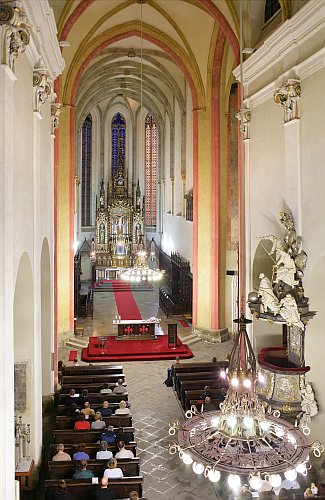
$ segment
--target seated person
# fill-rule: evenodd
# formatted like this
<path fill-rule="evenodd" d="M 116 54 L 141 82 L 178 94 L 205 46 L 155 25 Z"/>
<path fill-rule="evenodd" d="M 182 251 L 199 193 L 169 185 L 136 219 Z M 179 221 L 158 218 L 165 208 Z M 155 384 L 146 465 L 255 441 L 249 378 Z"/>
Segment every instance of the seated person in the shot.
<path fill-rule="evenodd" d="M 90 430 L 90 424 L 89 422 L 85 420 L 85 415 L 82 413 L 81 412 L 78 416 L 78 420 L 75 422 L 74 426 L 74 430 Z"/>
<path fill-rule="evenodd" d="M 84 451 L 85 449 L 85 445 L 84 443 L 80 443 L 78 446 L 78 450 L 77 452 L 73 454 L 73 460 L 80 460 L 82 459 L 89 460 L 89 455 Z"/>
<path fill-rule="evenodd" d="M 67 416 L 77 418 L 80 413 L 80 411 L 76 403 L 72 403 L 72 404 L 68 406 L 67 413 L 66 411 Z"/>
<path fill-rule="evenodd" d="M 80 397 L 79 398 L 79 406 L 82 407 L 84 406 L 85 402 L 89 401 L 88 391 L 87 389 L 83 389 Z"/>
<path fill-rule="evenodd" d="M 129 495 L 129 500 L 140 500 L 140 498 L 137 492 L 135 491 L 131 491 Z"/>
<path fill-rule="evenodd" d="M 109 444 L 111 444 L 115 443 L 116 437 L 114 433 L 114 427 L 112 426 L 108 426 L 106 431 L 101 435 L 100 440 L 101 441 L 105 441 Z"/>
<path fill-rule="evenodd" d="M 105 441 L 101 441 L 100 446 L 101 444 L 101 450 L 96 453 L 96 459 L 99 460 L 104 459 L 108 460 L 113 457 L 113 453 L 112 452 L 108 450 L 108 443 Z"/>
<path fill-rule="evenodd" d="M 113 393 L 118 394 L 123 394 L 127 392 L 127 388 L 124 384 L 123 386 L 123 379 L 118 379 L 117 385 L 114 387 L 113 392 Z"/>
<path fill-rule="evenodd" d="M 205 400 L 206 397 L 210 397 L 211 399 L 212 395 L 212 394 L 209 386 L 207 384 L 204 388 L 204 389 L 199 399 L 204 400 Z"/>
<path fill-rule="evenodd" d="M 71 495 L 67 490 L 67 485 L 65 480 L 62 479 L 58 481 L 58 489 L 57 489 L 52 497 L 51 496 L 52 500 L 70 500 L 72 499 Z"/>
<path fill-rule="evenodd" d="M 94 477 L 94 473 L 92 471 L 88 470 L 87 469 L 87 460 L 83 459 L 81 460 L 80 461 L 80 468 L 76 470 L 73 474 L 72 479 L 87 479 L 92 478 Z"/>
<path fill-rule="evenodd" d="M 100 489 L 96 489 L 94 493 L 94 500 L 114 500 L 115 498 L 114 494 L 113 494 L 112 490 L 108 489 L 108 480 L 105 476 L 101 480 L 101 487 Z"/>
<path fill-rule="evenodd" d="M 108 478 L 123 478 L 123 473 L 121 469 L 117 467 L 117 461 L 115 458 L 111 458 L 107 463 L 107 467 L 108 467 L 104 472 L 104 477 Z"/>
<path fill-rule="evenodd" d="M 91 429 L 97 430 L 101 430 L 105 429 L 106 426 L 104 421 L 102 420 L 102 416 L 100 412 L 98 410 L 95 414 L 95 421 L 93 421 L 91 425 Z"/>
<path fill-rule="evenodd" d="M 81 415 L 82 413 L 84 415 L 86 419 L 88 419 L 95 416 L 95 412 L 94 409 L 91 408 L 90 405 L 89 401 L 85 401 L 84 403 L 84 407 L 81 411 Z"/>
<path fill-rule="evenodd" d="M 108 401 L 104 401 L 103 403 L 103 407 L 100 410 L 102 417 L 112 416 L 113 411 L 110 407 L 110 405 Z"/>
<path fill-rule="evenodd" d="M 117 444 L 117 445 L 119 451 L 115 454 L 115 458 L 134 458 L 134 455 L 132 451 L 130 450 L 125 449 L 125 444 L 123 441 L 119 441 Z"/>
<path fill-rule="evenodd" d="M 204 401 L 203 410 L 205 412 L 214 411 L 218 410 L 217 409 L 215 404 L 211 402 L 211 397 L 207 396 Z"/>
<path fill-rule="evenodd" d="M 70 455 L 65 452 L 64 451 L 64 445 L 63 443 L 59 443 L 57 446 L 57 453 L 53 456 L 52 460 L 55 461 L 70 461 L 71 459 Z"/>
<path fill-rule="evenodd" d="M 66 405 L 69 406 L 73 404 L 78 404 L 78 395 L 76 395 L 76 391 L 74 389 L 70 389 L 69 392 L 69 396 L 66 400 Z"/>
<path fill-rule="evenodd" d="M 110 389 L 108 382 L 104 383 L 103 387 L 100 391 L 100 393 L 105 394 L 112 393 L 111 387 Z"/>
<path fill-rule="evenodd" d="M 130 410 L 127 406 L 126 402 L 123 400 L 119 402 L 119 408 L 115 410 L 115 415 L 128 415 L 130 414 Z"/>
<path fill-rule="evenodd" d="M 126 444 L 130 444 L 129 443 L 131 440 L 130 436 L 124 433 L 124 429 L 121 427 L 122 428 L 118 428 L 116 435 L 116 442 L 122 441 Z"/>

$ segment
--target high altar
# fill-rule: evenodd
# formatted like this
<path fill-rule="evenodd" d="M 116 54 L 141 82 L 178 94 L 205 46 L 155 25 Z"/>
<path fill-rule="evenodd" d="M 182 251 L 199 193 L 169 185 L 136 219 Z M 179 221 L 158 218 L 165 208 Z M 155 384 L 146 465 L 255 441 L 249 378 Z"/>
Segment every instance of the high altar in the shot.
<path fill-rule="evenodd" d="M 104 181 L 101 182 L 99 198 L 96 201 L 96 228 L 95 239 L 96 261 L 96 280 L 116 277 L 116 271 L 125 268 L 132 267 L 136 254 L 143 245 L 144 223 L 144 201 L 141 196 L 139 180 L 135 191 L 135 184 L 129 185 L 127 172 L 120 162 L 116 171 L 112 170 L 112 180 L 107 185 L 107 190 L 105 191 Z"/>

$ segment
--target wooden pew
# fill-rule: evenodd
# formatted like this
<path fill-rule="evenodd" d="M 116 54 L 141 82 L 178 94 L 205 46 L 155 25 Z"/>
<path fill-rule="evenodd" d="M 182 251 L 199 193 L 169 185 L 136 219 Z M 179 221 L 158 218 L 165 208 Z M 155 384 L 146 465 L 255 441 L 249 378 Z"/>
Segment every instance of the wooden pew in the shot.
<path fill-rule="evenodd" d="M 95 459 L 97 451 L 101 451 L 100 443 L 85 443 L 85 453 L 87 453 L 91 459 Z M 78 445 L 70 443 L 64 443 L 64 451 L 72 457 L 74 453 L 78 452 Z M 124 446 L 133 452 L 134 456 L 136 456 L 136 442 L 132 441 Z M 109 444 L 107 449 L 113 453 L 114 456 L 118 451 L 117 444 Z M 57 453 L 56 444 L 51 444 L 51 458 Z"/>
<path fill-rule="evenodd" d="M 61 388 L 61 393 L 69 393 L 70 389 L 74 389 L 76 392 L 81 394 L 84 389 L 86 389 L 91 393 L 100 393 L 100 392 L 103 387 L 104 383 L 100 382 L 94 383 L 83 383 L 77 382 L 74 384 L 63 383 L 62 390 Z M 113 390 L 116 385 L 116 382 L 108 382 L 108 384 L 109 388 Z"/>
<path fill-rule="evenodd" d="M 190 391 L 185 391 L 184 406 L 184 410 L 186 410 L 190 408 L 191 404 L 198 401 L 199 399 L 202 403 L 201 397 L 202 393 L 202 390 L 188 390 Z M 210 391 L 211 395 L 212 403 L 214 403 L 218 406 L 219 403 L 223 401 L 225 397 L 225 392 L 221 389 L 211 389 Z"/>
<path fill-rule="evenodd" d="M 108 479 L 108 486 L 113 492 L 116 499 L 123 499 L 128 498 L 131 491 L 136 491 L 141 499 L 142 495 L 143 476 L 133 476 L 135 477 L 130 477 L 115 479 Z M 67 480 L 68 491 L 71 495 L 73 500 L 88 500 L 93 497 L 93 492 L 101 486 L 93 484 L 92 483 L 91 479 L 85 479 L 81 480 Z M 46 500 L 51 500 L 51 495 L 57 490 L 58 482 L 57 480 L 46 480 L 44 484 L 45 494 Z"/>
<path fill-rule="evenodd" d="M 207 382 L 206 380 L 197 380 L 191 381 L 193 380 L 189 381 L 181 381 L 179 386 L 178 397 L 183 407 L 184 405 L 185 399 L 185 395 L 186 391 L 191 391 L 196 390 L 201 391 L 201 392 L 200 396 L 204 391 L 204 387 L 208 385 L 210 390 L 215 389 L 221 389 L 218 380 L 211 380 Z"/>
<path fill-rule="evenodd" d="M 209 371 L 215 371 L 217 367 L 220 371 L 222 368 L 227 368 L 229 364 L 228 361 L 218 361 L 214 363 L 212 362 L 181 363 L 173 365 L 173 374 L 174 376 L 179 373 L 192 373 L 202 371 L 206 372 Z"/>
<path fill-rule="evenodd" d="M 103 421 L 105 422 L 106 427 L 110 425 L 114 427 L 132 427 L 132 416 L 128 415 L 112 415 L 108 417 L 103 417 Z M 60 430 L 61 429 L 73 429 L 76 419 L 72 417 L 62 416 L 56 416 L 56 429 Z"/>
<path fill-rule="evenodd" d="M 48 466 L 50 474 L 50 479 L 72 479 L 73 472 L 80 467 L 80 461 L 49 461 Z M 117 459 L 117 466 L 122 469 L 124 476 L 138 476 L 140 468 L 140 458 L 124 459 Z M 102 477 L 107 466 L 108 459 L 102 460 L 89 460 L 87 463 L 87 469 L 92 471 L 96 477 Z"/>
<path fill-rule="evenodd" d="M 202 371 L 190 373 L 178 373 L 174 378 L 174 386 L 177 392 L 177 389 L 178 391 L 180 381 L 197 380 L 207 380 L 207 384 L 205 385 L 209 385 L 208 381 L 213 380 L 217 380 L 217 379 L 225 383 L 224 379 L 221 379 L 219 373 L 220 375 L 220 368 L 218 368 L 214 371 Z"/>
<path fill-rule="evenodd" d="M 80 375 L 68 376 L 64 375 L 62 378 L 62 386 L 71 385 L 74 389 L 76 384 L 80 387 L 84 388 L 84 385 L 91 384 L 99 384 L 103 385 L 106 382 L 114 384 L 120 379 L 125 380 L 125 374 L 122 372 L 118 374 L 109 374 L 105 375 L 101 374 L 89 375 Z"/>
<path fill-rule="evenodd" d="M 68 408 L 68 406 L 63 404 L 59 404 L 61 405 L 58 405 L 58 415 L 66 415 Z M 92 403 L 91 406 L 95 411 L 100 410 L 102 407 L 102 403 Z M 110 402 L 110 407 L 113 411 L 114 412 L 118 407 L 119 409 L 119 404 Z"/>
<path fill-rule="evenodd" d="M 54 439 L 54 443 L 68 443 L 72 444 L 85 443 L 94 443 L 98 441 L 103 431 L 94 430 L 82 431 L 66 429 L 57 429 L 53 431 Z M 134 427 L 125 427 L 123 430 L 130 438 L 132 441 L 134 438 Z M 114 429 L 115 433 L 117 432 L 117 429 Z"/>
<path fill-rule="evenodd" d="M 93 365 L 89 366 L 85 365 L 80 366 L 66 366 L 64 369 L 64 375 L 90 375 L 103 374 L 101 375 L 110 374 L 114 374 L 123 373 L 123 365 Z"/>
<path fill-rule="evenodd" d="M 117 394 L 113 393 L 107 394 L 93 393 L 89 393 L 87 397 L 88 401 L 92 404 L 93 403 L 101 403 L 104 401 L 112 402 L 117 403 L 121 401 L 122 400 L 127 401 L 128 399 L 128 393 L 122 394 Z M 59 394 L 59 398 L 60 404 L 65 404 L 67 400 L 68 397 L 69 399 L 69 394 Z"/>

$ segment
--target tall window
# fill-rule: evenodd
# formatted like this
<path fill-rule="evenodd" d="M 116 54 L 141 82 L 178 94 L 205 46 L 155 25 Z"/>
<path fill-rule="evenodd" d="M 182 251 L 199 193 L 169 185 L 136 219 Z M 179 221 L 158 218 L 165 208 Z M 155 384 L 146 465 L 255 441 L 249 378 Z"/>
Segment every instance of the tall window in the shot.
<path fill-rule="evenodd" d="M 146 187 L 145 200 L 145 224 L 148 226 L 156 226 L 156 188 L 157 166 L 157 127 L 153 116 L 147 115 L 145 125 L 145 183 Z"/>
<path fill-rule="evenodd" d="M 84 121 L 82 128 L 82 178 L 81 201 L 81 222 L 82 226 L 91 226 L 91 182 L 92 174 L 91 170 L 92 157 L 92 118 L 89 114 Z"/>
<path fill-rule="evenodd" d="M 281 11 L 281 7 L 278 0 L 266 0 L 265 5 L 264 22 L 267 23 L 280 9 Z"/>
<path fill-rule="evenodd" d="M 118 112 L 113 118 L 111 123 L 112 133 L 112 177 L 116 176 L 118 166 L 122 167 L 124 173 L 125 167 L 125 147 L 126 129 L 126 125 L 124 117 Z"/>

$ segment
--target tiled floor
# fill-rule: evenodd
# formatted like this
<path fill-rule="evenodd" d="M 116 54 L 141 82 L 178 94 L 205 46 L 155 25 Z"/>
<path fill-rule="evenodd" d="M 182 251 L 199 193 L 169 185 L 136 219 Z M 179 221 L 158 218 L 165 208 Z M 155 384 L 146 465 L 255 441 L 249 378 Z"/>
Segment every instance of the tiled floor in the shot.
<path fill-rule="evenodd" d="M 141 459 L 141 473 L 144 477 L 144 494 L 148 500 L 211 500 L 216 498 L 210 481 L 201 476 L 196 476 L 191 469 L 180 461 L 178 456 L 174 457 L 169 454 L 168 445 L 172 439 L 168 436 L 168 421 L 177 419 L 182 420 L 183 415 L 172 388 L 168 388 L 163 384 L 170 361 L 157 361 L 153 362 L 123 362 L 124 369 L 127 379 L 135 429 L 135 436 L 137 443 L 137 453 Z M 78 322 L 78 326 L 83 326 L 86 335 L 106 335 L 112 333 L 112 321 L 117 313 L 113 292 L 95 292 L 94 319 L 83 319 Z M 142 317 L 147 318 L 154 316 L 161 318 L 163 330 L 167 322 L 175 323 L 178 319 L 172 318 L 167 321 L 162 312 L 158 308 L 158 291 L 155 289 L 151 291 L 137 292 L 134 295 Z M 191 346 L 195 361 L 211 360 L 213 356 L 223 360 L 232 348 L 232 340 L 221 344 L 208 344 L 202 341 Z M 191 328 L 182 328 L 178 322 L 178 333 L 182 341 L 186 343 L 186 336 L 191 333 Z M 68 358 L 69 348 L 63 346 L 60 350 L 60 359 L 66 362 Z"/>

